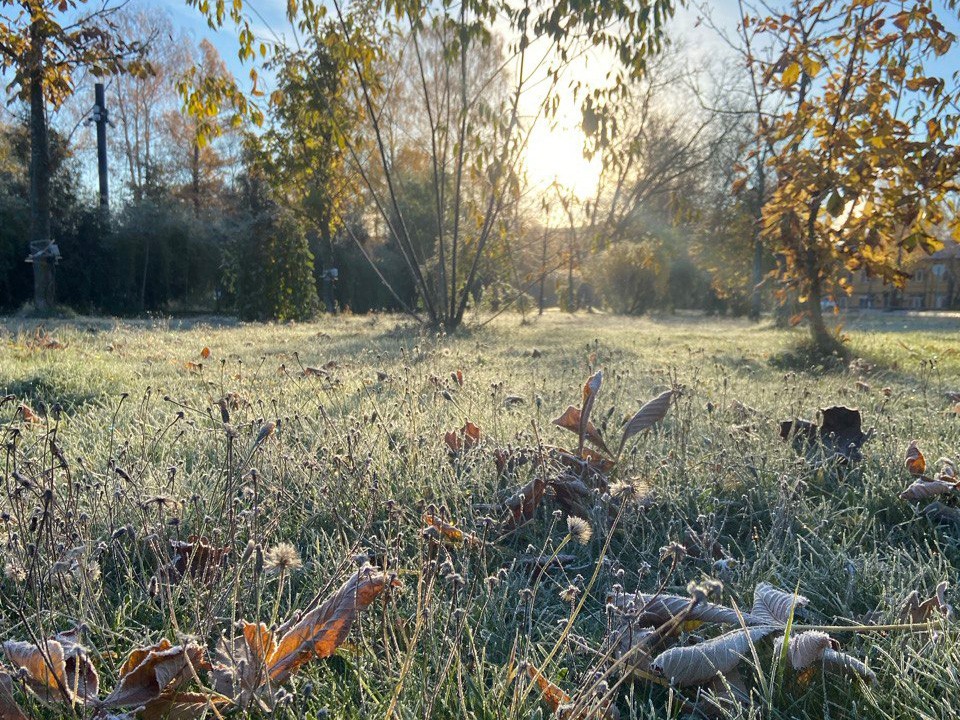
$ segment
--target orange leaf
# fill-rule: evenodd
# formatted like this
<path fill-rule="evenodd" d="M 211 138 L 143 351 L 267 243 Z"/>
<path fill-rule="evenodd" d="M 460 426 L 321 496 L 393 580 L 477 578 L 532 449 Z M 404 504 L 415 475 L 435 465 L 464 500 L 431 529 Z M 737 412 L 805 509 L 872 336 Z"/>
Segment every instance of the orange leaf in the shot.
<path fill-rule="evenodd" d="M 40 416 L 27 405 L 25 403 L 21 403 L 18 407 L 18 411 L 21 415 L 24 421 L 31 424 L 38 424 L 43 422 L 42 417 Z"/>
<path fill-rule="evenodd" d="M 571 698 L 558 686 L 549 680 L 532 664 L 528 663 L 526 668 L 529 676 L 536 684 L 541 691 L 544 704 L 555 714 L 562 704 L 570 702 Z"/>
<path fill-rule="evenodd" d="M 378 597 L 388 584 L 396 583 L 387 574 L 376 570 L 368 565 L 358 570 L 326 601 L 304 616 L 280 638 L 278 646 L 268 659 L 268 671 L 270 679 L 276 683 L 282 683 L 292 675 L 299 667 L 313 659 L 322 659 L 331 656 L 345 639 L 359 610 L 364 609 Z"/>
<path fill-rule="evenodd" d="M 208 359 L 211 353 L 209 347 L 204 346 L 202 350 L 201 349 L 200 355 L 202 359 Z"/>
<path fill-rule="evenodd" d="M 575 433 L 579 433 L 581 422 L 581 410 L 571 405 L 564 412 L 561 416 L 553 420 L 552 423 L 557 426 Z M 599 432 L 592 422 L 588 421 L 585 425 L 585 438 L 603 451 L 610 454 Z"/>
<path fill-rule="evenodd" d="M 54 640 L 46 640 L 42 651 L 38 646 L 28 642 L 8 641 L 2 644 L 3 652 L 11 664 L 25 672 L 25 681 L 28 688 L 37 695 L 40 700 L 45 703 L 58 702 L 72 703 L 74 699 L 67 683 L 63 645 Z"/>
<path fill-rule="evenodd" d="M 482 437 L 482 432 L 478 426 L 468 420 L 460 431 L 452 431 L 445 433 L 444 440 L 448 447 L 452 453 L 458 453 L 462 450 L 467 451 L 478 445 Z"/>
<path fill-rule="evenodd" d="M 925 458 L 918 446 L 918 442 L 914 440 L 910 442 L 906 452 L 905 461 L 905 465 L 908 471 L 912 476 L 917 477 L 922 476 L 926 469 L 926 463 Z"/>

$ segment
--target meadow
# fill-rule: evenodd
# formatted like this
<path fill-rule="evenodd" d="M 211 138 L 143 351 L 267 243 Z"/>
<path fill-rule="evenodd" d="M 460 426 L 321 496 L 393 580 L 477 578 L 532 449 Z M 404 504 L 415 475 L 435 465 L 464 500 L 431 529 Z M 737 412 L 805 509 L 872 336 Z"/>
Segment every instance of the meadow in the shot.
<path fill-rule="evenodd" d="M 960 638 L 952 608 L 960 567 L 960 513 L 949 470 L 960 445 L 960 344 L 960 319 L 878 314 L 847 322 L 849 359 L 820 363 L 798 349 L 804 333 L 741 321 L 669 316 L 640 319 L 550 313 L 527 324 L 512 315 L 449 336 L 420 330 L 398 316 L 336 317 L 293 325 L 82 319 L 66 322 L 5 321 L 0 356 L 0 419 L 4 437 L 0 622 L 7 679 L 0 683 L 0 709 L 15 699 L 27 717 L 141 717 L 472 718 L 589 717 L 960 718 Z M 858 407 L 866 439 L 854 452 L 797 426 L 782 440 L 780 422 L 805 418 L 816 424 L 820 408 Z M 552 421 L 588 400 L 605 453 Z M 619 446 L 623 427 L 643 404 L 671 389 L 670 405 Z M 723 658 L 685 653 L 725 633 L 739 644 Z M 703 659 L 717 665 L 703 680 L 682 678 Z M 755 621 L 763 593 L 774 592 L 767 621 Z M 899 497 L 916 477 L 921 484 L 918 501 Z M 927 460 L 904 463 L 913 439 Z M 814 645 L 814 660 L 804 662 L 803 630 Z"/>

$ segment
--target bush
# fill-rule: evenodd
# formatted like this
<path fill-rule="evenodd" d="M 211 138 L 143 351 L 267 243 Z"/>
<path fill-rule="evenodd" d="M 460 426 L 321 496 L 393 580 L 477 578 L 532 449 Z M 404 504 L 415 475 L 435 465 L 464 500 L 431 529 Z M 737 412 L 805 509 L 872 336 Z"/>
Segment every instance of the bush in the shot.
<path fill-rule="evenodd" d="M 661 258 L 645 244 L 635 243 L 622 243 L 610 247 L 594 259 L 586 271 L 587 279 L 597 289 L 608 307 L 615 313 L 633 315 L 643 314 L 659 303 L 667 295 L 668 273 Z"/>

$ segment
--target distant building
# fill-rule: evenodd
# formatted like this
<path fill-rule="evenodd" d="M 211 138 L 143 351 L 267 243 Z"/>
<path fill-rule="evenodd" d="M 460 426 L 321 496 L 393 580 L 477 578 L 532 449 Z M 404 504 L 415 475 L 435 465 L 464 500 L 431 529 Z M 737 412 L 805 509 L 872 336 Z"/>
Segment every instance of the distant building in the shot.
<path fill-rule="evenodd" d="M 841 309 L 926 310 L 960 309 L 960 244 L 950 239 L 946 239 L 944 248 L 931 255 L 922 252 L 913 254 L 904 262 L 904 270 L 911 275 L 901 289 L 884 283 L 878 278 L 869 278 L 863 270 L 848 277 L 852 289 L 851 295 L 838 297 L 837 304 Z"/>

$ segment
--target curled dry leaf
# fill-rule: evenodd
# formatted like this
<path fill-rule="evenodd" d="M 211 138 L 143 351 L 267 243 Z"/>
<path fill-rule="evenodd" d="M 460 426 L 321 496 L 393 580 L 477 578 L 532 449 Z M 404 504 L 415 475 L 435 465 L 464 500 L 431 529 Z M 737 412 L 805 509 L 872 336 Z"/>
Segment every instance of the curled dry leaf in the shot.
<path fill-rule="evenodd" d="M 506 501 L 506 512 L 500 528 L 507 532 L 527 522 L 533 518 L 537 508 L 542 500 L 546 490 L 546 483 L 541 477 L 534 477 L 513 496 Z"/>
<path fill-rule="evenodd" d="M 710 640 L 691 646 L 671 648 L 657 656 L 650 666 L 654 672 L 680 686 L 697 685 L 705 683 L 718 675 L 730 672 L 749 654 L 751 646 L 775 630 L 771 627 L 755 627 L 730 632 Z"/>
<path fill-rule="evenodd" d="M 195 692 L 179 692 L 173 691 L 162 695 L 147 703 L 137 714 L 139 720 L 192 720 L 205 715 L 211 710 L 221 706 L 232 704 L 230 698 L 220 695 Z"/>
<path fill-rule="evenodd" d="M 953 615 L 953 609 L 946 599 L 946 591 L 949 584 L 945 581 L 941 581 L 937 586 L 933 596 L 921 602 L 919 593 L 915 590 L 910 593 L 901 605 L 898 615 L 901 621 L 907 623 L 920 623 L 928 621 L 935 615 L 942 615 L 950 619 Z"/>
<path fill-rule="evenodd" d="M 450 431 L 445 434 L 444 440 L 451 453 L 456 454 L 462 451 L 468 451 L 478 445 L 482 437 L 482 432 L 478 426 L 468 420 L 463 427 L 458 431 Z"/>
<path fill-rule="evenodd" d="M 230 551 L 228 547 L 219 548 L 209 544 L 206 538 L 193 535 L 186 541 L 171 540 L 171 546 L 174 552 L 171 562 L 171 581 L 176 582 L 188 575 L 197 582 L 210 583 L 220 574 L 224 562 Z"/>
<path fill-rule="evenodd" d="M 479 538 L 470 533 L 466 533 L 452 523 L 446 521 L 432 513 L 424 513 L 423 520 L 427 528 L 431 528 L 437 532 L 442 539 L 454 544 L 465 543 L 471 544 L 480 542 Z"/>
<path fill-rule="evenodd" d="M 924 514 L 933 521 L 960 525 L 960 509 L 955 508 L 944 504 L 938 501 L 935 501 L 928 504 L 923 510 Z"/>
<path fill-rule="evenodd" d="M 780 590 L 767 583 L 759 583 L 756 588 L 754 594 L 754 603 L 750 614 L 753 620 L 752 624 L 785 626 L 795 608 L 806 607 L 809 601 L 806 597 Z"/>
<path fill-rule="evenodd" d="M 828 648 L 823 653 L 822 660 L 824 669 L 851 675 L 857 676 L 870 683 L 876 682 L 876 674 L 864 663 L 860 660 L 845 653 Z"/>
<path fill-rule="evenodd" d="M 582 451 L 590 414 L 601 387 L 603 378 L 601 369 L 590 377 L 583 386 L 580 419 L 578 431 L 579 440 L 578 451 Z"/>
<path fill-rule="evenodd" d="M 18 406 L 17 411 L 21 416 L 24 422 L 31 424 L 39 424 L 43 422 L 42 417 L 35 412 L 31 407 L 24 403 L 22 403 Z"/>
<path fill-rule="evenodd" d="M 526 663 L 526 669 L 527 673 L 531 680 L 533 680 L 541 692 L 544 704 L 554 713 L 558 711 L 561 705 L 570 701 L 570 696 L 564 692 L 561 688 L 552 682 L 531 663 Z"/>
<path fill-rule="evenodd" d="M 627 441 L 638 433 L 651 427 L 662 420 L 666 415 L 675 393 L 672 389 L 662 393 L 642 406 L 639 410 L 624 426 L 620 446 L 621 451 Z"/>
<path fill-rule="evenodd" d="M 208 359 L 210 356 L 211 352 L 209 347 L 205 346 L 201 349 L 200 355 L 202 359 Z"/>
<path fill-rule="evenodd" d="M 62 646 L 58 641 L 50 639 L 42 643 L 42 648 L 29 642 L 7 641 L 2 644 L 3 653 L 11 664 L 22 672 L 26 686 L 45 704 L 60 702 L 72 705 L 76 699 L 67 681 L 64 651 Z"/>
<path fill-rule="evenodd" d="M 565 478 L 561 477 L 550 482 L 548 488 L 562 509 L 569 515 L 584 518 L 590 517 L 590 509 L 593 503 L 594 493 L 583 481 L 577 478 Z"/>
<path fill-rule="evenodd" d="M 913 501 L 923 500 L 940 495 L 949 493 L 956 489 L 956 483 L 938 479 L 932 480 L 921 477 L 899 494 L 899 498 L 904 500 Z"/>
<path fill-rule="evenodd" d="M 638 626 L 659 626 L 674 620 L 694 621 L 736 625 L 741 625 L 741 620 L 736 611 L 730 608 L 705 601 L 693 603 L 692 598 L 667 594 L 621 593 L 608 597 L 608 601 L 631 615 Z M 751 616 L 745 615 L 743 619 L 749 623 Z"/>
<path fill-rule="evenodd" d="M 581 424 L 581 410 L 571 405 L 566 409 L 562 415 L 552 420 L 552 424 L 577 434 L 580 432 Z M 611 454 L 597 429 L 592 422 L 587 421 L 584 427 L 584 438 L 606 453 Z"/>
<path fill-rule="evenodd" d="M 801 670 L 821 660 L 825 651 L 832 646 L 833 642 L 828 634 L 820 631 L 806 631 L 792 635 L 789 641 L 787 656 L 790 664 L 794 669 Z M 774 642 L 774 648 L 780 648 L 783 644 L 782 636 Z"/>
<path fill-rule="evenodd" d="M 924 456 L 918 445 L 918 441 L 914 440 L 910 442 L 905 455 L 905 465 L 909 473 L 915 477 L 921 477 L 924 473 L 926 469 L 926 461 Z"/>
<path fill-rule="evenodd" d="M 269 675 L 273 683 L 283 683 L 300 667 L 311 660 L 330 657 L 345 639 L 359 611 L 365 608 L 376 599 L 387 586 L 397 584 L 394 577 L 366 565 L 353 574 L 335 593 L 319 606 L 305 615 L 280 638 L 267 664 Z"/>
<path fill-rule="evenodd" d="M 195 677 L 199 669 L 211 669 L 205 658 L 205 650 L 194 642 L 174 646 L 165 639 L 152 647 L 135 649 L 127 658 L 120 670 L 118 686 L 100 704 L 105 708 L 130 707 L 144 705 L 166 694 L 172 693 L 184 683 Z"/>

